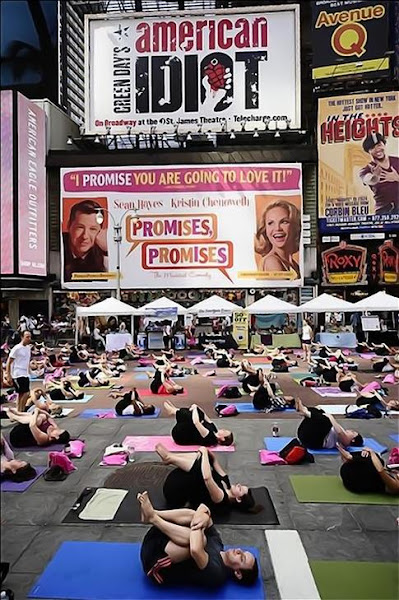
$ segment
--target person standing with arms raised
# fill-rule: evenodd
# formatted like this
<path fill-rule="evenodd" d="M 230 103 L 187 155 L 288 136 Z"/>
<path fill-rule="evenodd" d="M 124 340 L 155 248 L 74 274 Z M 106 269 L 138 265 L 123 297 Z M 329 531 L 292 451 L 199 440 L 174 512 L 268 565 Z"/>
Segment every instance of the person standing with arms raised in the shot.
<path fill-rule="evenodd" d="M 5 383 L 10 386 L 13 384 L 18 394 L 18 398 L 17 407 L 18 411 L 23 412 L 30 393 L 30 385 L 29 368 L 31 357 L 31 335 L 30 331 L 26 330 L 22 333 L 21 342 L 13 347 L 10 352 L 6 365 L 6 374 Z"/>

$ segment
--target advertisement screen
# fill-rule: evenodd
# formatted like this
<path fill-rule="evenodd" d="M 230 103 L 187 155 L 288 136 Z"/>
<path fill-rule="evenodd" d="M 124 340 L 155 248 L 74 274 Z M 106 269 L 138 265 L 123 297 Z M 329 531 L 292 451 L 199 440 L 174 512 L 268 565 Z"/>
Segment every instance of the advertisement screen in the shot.
<path fill-rule="evenodd" d="M 14 252 L 13 241 L 13 104 L 12 91 L 1 91 L 1 151 L 0 155 L 1 165 L 1 268 L 1 274 L 12 274 L 14 270 L 14 260 L 13 256 Z"/>
<path fill-rule="evenodd" d="M 86 133 L 105 133 L 107 127 L 111 127 L 113 133 L 126 133 L 127 126 L 139 132 L 186 132 L 234 130 L 263 130 L 268 121 L 289 121 L 291 128 L 300 128 L 300 94 L 299 7 L 280 7 L 253 12 L 233 13 L 218 10 L 213 14 L 149 17 L 119 16 L 102 18 L 88 17 L 86 34 L 87 42 L 88 70 L 86 74 Z"/>
<path fill-rule="evenodd" d="M 63 286 L 69 289 L 115 288 L 118 263 L 117 245 L 114 240 L 120 229 L 121 243 L 120 261 L 121 287 L 127 289 L 266 287 L 299 287 L 303 279 L 301 227 L 302 209 L 302 176 L 300 164 L 275 164 L 233 165 L 68 169 L 61 170 L 61 235 Z"/>
<path fill-rule="evenodd" d="M 319 224 L 322 233 L 363 230 L 373 231 L 378 230 L 384 231 L 397 230 L 399 226 L 399 137 L 399 92 L 379 92 L 319 99 L 318 116 L 319 192 Z"/>
<path fill-rule="evenodd" d="M 378 76 L 389 72 L 389 58 L 386 54 L 389 49 L 388 45 L 389 7 L 391 3 L 387 1 L 361 0 L 317 0 L 312 2 L 313 74 L 314 80 L 372 72 L 377 72 Z"/>
<path fill-rule="evenodd" d="M 45 115 L 44 111 L 22 95 L 18 93 L 18 221 L 19 274 L 47 276 L 47 251 L 46 236 L 47 232 L 46 177 L 45 160 L 46 156 Z"/>

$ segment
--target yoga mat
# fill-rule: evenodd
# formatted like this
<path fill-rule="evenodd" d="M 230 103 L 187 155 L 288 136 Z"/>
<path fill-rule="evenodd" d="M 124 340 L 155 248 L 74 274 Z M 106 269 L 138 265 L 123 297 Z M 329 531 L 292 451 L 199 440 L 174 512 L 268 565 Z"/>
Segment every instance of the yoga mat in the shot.
<path fill-rule="evenodd" d="M 136 452 L 148 452 L 155 451 L 155 447 L 158 443 L 162 443 L 169 451 L 177 451 L 181 452 L 188 451 L 186 452 L 198 451 L 199 445 L 182 446 L 175 444 L 171 436 L 164 436 L 128 436 L 123 440 L 122 445 L 127 446 L 134 445 Z M 212 446 L 209 448 L 213 451 L 226 452 L 234 452 L 235 448 L 234 444 L 229 446 Z"/>
<path fill-rule="evenodd" d="M 323 405 L 319 405 L 316 407 L 322 410 L 326 413 L 334 415 L 344 415 L 345 413 L 345 409 L 346 409 L 348 405 L 346 404 L 343 405 L 339 404 L 325 404 L 327 405 L 321 404 Z"/>
<path fill-rule="evenodd" d="M 341 600 L 346 597 L 355 600 L 368 600 L 372 599 L 385 600 L 393 600 L 398 597 L 398 577 L 399 571 L 396 563 L 390 562 L 315 561 L 311 560 L 310 565 L 322 600 Z"/>
<path fill-rule="evenodd" d="M 355 494 L 346 490 L 340 477 L 336 476 L 292 475 L 290 481 L 297 499 L 301 503 L 322 503 L 345 504 L 399 505 L 399 497 L 386 494 Z"/>
<path fill-rule="evenodd" d="M 278 525 L 279 521 L 272 501 L 269 493 L 267 489 L 263 487 L 251 488 L 255 500 L 255 504 L 263 506 L 263 510 L 256 514 L 242 512 L 238 510 L 232 510 L 224 515 L 213 515 L 213 519 L 216 524 L 247 525 Z M 137 500 L 137 493 L 142 492 L 143 486 L 138 477 L 137 485 L 134 488 L 130 487 L 128 493 L 121 503 L 116 513 L 114 518 L 109 520 L 114 523 L 123 524 L 141 524 L 140 506 Z M 99 490 L 96 488 L 86 488 L 78 498 L 63 520 L 63 523 L 69 523 L 80 524 L 84 523 L 79 516 L 93 496 Z M 145 486 L 153 504 L 156 509 L 161 510 L 168 508 L 163 495 L 162 486 L 156 485 L 149 485 L 147 481 Z M 84 521 L 96 523 L 100 520 L 89 519 Z M 165 479 L 168 472 L 165 473 Z"/>
<path fill-rule="evenodd" d="M 77 389 L 81 391 L 89 390 L 91 391 L 95 390 L 96 392 L 97 390 L 110 389 L 114 384 L 115 383 L 110 383 L 106 386 L 87 386 L 83 387 L 77 386 Z"/>
<path fill-rule="evenodd" d="M 233 403 L 235 407 L 236 406 L 238 413 L 262 413 L 265 411 L 255 409 L 252 403 L 242 403 L 236 402 L 238 403 Z M 278 411 L 271 411 L 274 412 L 295 412 L 295 409 L 285 409 Z M 226 404 L 226 402 L 219 402 L 214 406 L 218 406 L 220 404 Z M 230 402 L 227 403 L 231 404 Z M 226 401 L 228 400 L 227 398 Z"/>
<path fill-rule="evenodd" d="M 153 364 L 146 366 L 138 366 L 133 369 L 134 372 L 144 372 L 148 371 L 150 372 L 153 368 Z"/>
<path fill-rule="evenodd" d="M 359 356 L 364 359 L 369 359 L 373 358 L 377 356 L 376 353 L 372 352 L 368 352 L 370 353 L 360 353 Z"/>
<path fill-rule="evenodd" d="M 93 394 L 84 394 L 84 397 L 81 399 L 66 399 L 57 401 L 53 401 L 58 404 L 63 404 L 67 403 L 71 404 L 86 403 L 90 401 L 93 397 Z"/>
<path fill-rule="evenodd" d="M 265 437 L 264 441 L 266 449 L 279 452 L 283 448 L 291 441 L 292 437 Z M 364 447 L 367 447 L 379 453 L 383 453 L 387 451 L 387 447 L 382 445 L 372 438 L 364 438 Z M 309 449 L 312 454 L 333 455 L 338 455 L 339 451 L 335 448 L 321 449 Z M 346 449 L 352 452 L 360 452 L 361 447 L 350 446 Z"/>
<path fill-rule="evenodd" d="M 52 444 L 48 446 L 29 446 L 22 448 L 16 448 L 11 445 L 9 441 L 10 440 L 7 440 L 12 449 L 18 452 L 30 453 L 31 452 L 38 452 L 42 451 L 47 452 L 53 451 L 60 452 L 64 450 L 65 446 L 65 444 Z"/>
<path fill-rule="evenodd" d="M 296 373 L 290 373 L 291 378 L 294 379 L 302 379 L 306 377 L 317 378 L 317 376 L 315 373 L 307 372 L 300 372 Z"/>
<path fill-rule="evenodd" d="M 16 483 L 8 480 L 2 480 L 0 484 L 0 493 L 7 492 L 23 492 L 27 489 L 42 475 L 44 471 L 48 468 L 43 466 L 36 467 L 35 468 L 37 473 L 36 477 L 32 480 L 26 481 L 20 483 Z"/>
<path fill-rule="evenodd" d="M 61 415 L 56 415 L 56 418 L 69 416 L 70 414 L 74 412 L 74 409 L 70 408 L 63 408 L 62 411 Z"/>
<path fill-rule="evenodd" d="M 144 372 L 142 373 L 135 373 L 134 376 L 136 380 L 141 381 L 149 381 L 150 379 L 146 373 Z"/>
<path fill-rule="evenodd" d="M 226 379 L 228 378 L 222 379 L 212 379 L 211 382 L 213 385 L 220 386 L 228 385 L 231 386 L 235 386 L 240 387 L 242 382 L 238 381 L 236 378 L 232 377 L 231 379 Z"/>
<path fill-rule="evenodd" d="M 138 389 L 139 396 L 142 397 L 157 396 L 161 397 L 166 396 L 175 396 L 176 398 L 180 397 L 184 397 L 188 395 L 186 390 L 183 391 L 183 393 L 175 394 L 155 394 L 149 389 Z"/>
<path fill-rule="evenodd" d="M 38 382 L 43 382 L 44 380 L 43 376 L 38 377 L 34 376 L 31 373 L 29 377 L 31 381 Z"/>
<path fill-rule="evenodd" d="M 396 442 L 399 443 L 399 434 L 390 434 L 390 436 L 388 436 Z"/>
<path fill-rule="evenodd" d="M 357 393 L 347 392 L 341 391 L 339 387 L 315 387 L 311 389 L 321 397 L 357 397 Z"/>
<path fill-rule="evenodd" d="M 72 367 L 68 367 L 68 376 L 78 376 L 79 374 L 83 369 L 81 368 Z"/>
<path fill-rule="evenodd" d="M 73 541 L 62 543 L 42 574 L 30 590 L 29 598 L 38 598 L 74 600 L 154 600 L 196 600 L 264 600 L 263 583 L 259 576 L 254 586 L 240 586 L 229 579 L 221 589 L 198 588 L 189 586 L 180 587 L 156 586 L 147 578 L 143 571 L 140 558 L 140 544 L 108 542 L 79 542 Z M 251 546 L 242 548 L 250 551 L 260 560 L 259 551 Z"/>
<path fill-rule="evenodd" d="M 237 386 L 242 397 L 244 395 L 250 395 L 241 387 L 239 387 Z M 217 397 L 221 388 L 215 388 L 214 392 Z M 227 401 L 230 400 L 227 398 L 223 398 Z M 225 385 L 229 385 L 231 384 L 227 384 Z M 224 397 L 222 396 L 221 396 L 222 398 Z M 223 403 L 225 403 L 224 401 Z"/>
<path fill-rule="evenodd" d="M 114 411 L 114 407 L 107 409 L 86 409 L 79 414 L 79 418 L 99 418 L 99 415 L 105 415 L 110 413 L 114 414 L 112 418 L 121 418 L 125 419 L 134 418 L 134 419 L 141 418 L 146 418 L 144 419 L 153 418 L 157 418 L 161 412 L 161 408 L 156 408 L 154 415 L 143 415 L 139 417 L 136 417 L 132 415 L 122 416 L 117 415 Z"/>

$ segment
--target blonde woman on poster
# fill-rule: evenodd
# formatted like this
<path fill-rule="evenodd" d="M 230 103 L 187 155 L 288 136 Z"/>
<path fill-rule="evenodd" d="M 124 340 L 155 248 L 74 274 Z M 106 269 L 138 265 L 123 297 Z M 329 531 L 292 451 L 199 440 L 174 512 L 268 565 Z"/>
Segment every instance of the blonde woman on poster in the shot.
<path fill-rule="evenodd" d="M 296 278 L 300 278 L 300 269 L 298 263 L 294 260 L 294 255 L 299 252 L 301 225 L 301 217 L 298 209 L 294 204 L 282 199 L 274 202 L 265 208 L 260 220 L 255 238 L 254 248 L 256 253 L 262 256 L 259 266 L 260 271 L 283 272 L 293 270 L 298 274 Z"/>

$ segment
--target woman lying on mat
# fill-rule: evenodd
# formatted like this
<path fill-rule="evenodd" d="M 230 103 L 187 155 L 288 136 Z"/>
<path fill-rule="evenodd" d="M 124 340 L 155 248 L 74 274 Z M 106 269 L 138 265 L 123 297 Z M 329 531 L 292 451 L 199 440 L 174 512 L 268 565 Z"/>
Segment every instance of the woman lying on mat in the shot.
<path fill-rule="evenodd" d="M 45 369 L 44 364 L 40 361 L 39 361 L 35 359 L 30 361 L 29 367 L 30 369 L 30 373 L 33 378 L 38 379 L 43 378 L 45 373 Z"/>
<path fill-rule="evenodd" d="M 67 378 L 63 378 L 58 381 L 54 380 L 50 381 L 45 384 L 46 389 L 52 401 L 75 400 L 82 399 L 84 396 L 84 392 L 75 389 L 72 382 Z"/>
<path fill-rule="evenodd" d="M 141 507 L 141 519 L 143 523 L 153 525 L 146 534 L 141 545 L 141 559 L 144 571 L 155 585 L 192 585 L 202 587 L 220 587 L 231 577 L 237 583 L 244 585 L 253 585 L 258 577 L 258 566 L 255 556 L 249 552 L 237 548 L 225 550 L 219 534 L 213 525 L 209 508 L 202 503 L 196 511 L 186 508 L 162 511 L 154 510 L 147 492 L 136 495 Z"/>
<path fill-rule="evenodd" d="M 384 467 L 384 462 L 380 455 L 368 448 L 364 448 L 361 452 L 351 453 L 346 450 L 337 444 L 338 449 L 344 462 L 340 470 L 340 474 L 345 488 L 354 493 L 386 493 L 392 495 L 399 495 L 399 472 L 390 471 Z"/>
<path fill-rule="evenodd" d="M 86 362 L 91 359 L 94 355 L 94 353 L 88 350 L 86 345 L 78 345 L 74 346 L 71 346 L 69 355 L 67 354 L 69 360 L 69 364 L 75 364 L 83 362 Z"/>
<path fill-rule="evenodd" d="M 168 367 L 158 367 L 155 369 L 155 373 L 152 380 L 150 384 L 150 389 L 153 394 L 170 394 L 174 395 L 184 392 L 184 388 L 176 383 L 170 378 L 171 372 L 171 367 L 167 366 Z"/>
<path fill-rule="evenodd" d="M 281 354 L 285 355 L 290 354 L 290 351 L 283 348 L 284 347 L 269 348 L 263 344 L 256 344 L 253 349 L 253 353 L 258 356 L 262 356 L 271 359 Z"/>
<path fill-rule="evenodd" d="M 10 432 L 10 444 L 16 448 L 20 448 L 32 446 L 47 446 L 53 444 L 67 444 L 70 439 L 70 434 L 66 430 L 60 429 L 47 412 L 36 407 L 32 413 L 22 413 L 11 407 L 7 410 L 9 418 L 17 423 Z"/>
<path fill-rule="evenodd" d="M 369 346 L 366 342 L 357 342 L 356 352 L 360 354 L 363 353 L 367 353 L 374 352 L 374 351 L 373 347 Z"/>
<path fill-rule="evenodd" d="M 79 378 L 77 383 L 78 387 L 82 388 L 89 387 L 106 387 L 110 384 L 109 380 L 99 367 L 94 367 L 85 372 L 79 372 Z"/>
<path fill-rule="evenodd" d="M 62 413 L 62 407 L 54 403 L 51 398 L 47 394 L 44 389 L 40 388 L 36 388 L 31 391 L 25 406 L 25 412 L 33 412 L 36 407 L 41 409 L 45 411 L 54 416 L 58 415 Z"/>
<path fill-rule="evenodd" d="M 297 361 L 293 360 L 289 360 L 284 354 L 280 353 L 272 359 L 272 371 L 277 372 L 287 372 L 290 367 L 296 366 L 298 365 Z"/>
<path fill-rule="evenodd" d="M 391 347 L 384 343 L 378 344 L 376 344 L 372 343 L 372 351 L 378 356 L 384 356 L 395 355 L 396 351 L 395 348 Z"/>
<path fill-rule="evenodd" d="M 155 406 L 152 404 L 146 404 L 142 402 L 135 387 L 132 391 L 123 393 L 117 392 L 113 392 L 109 395 L 115 399 L 121 398 L 120 399 L 115 406 L 115 411 L 118 416 L 133 416 L 137 417 L 145 415 L 151 415 L 155 413 Z"/>
<path fill-rule="evenodd" d="M 178 453 L 169 452 L 162 444 L 157 444 L 156 451 L 165 464 L 177 467 L 167 476 L 163 488 L 163 492 L 168 505 L 173 508 L 179 508 L 188 505 L 195 509 L 204 502 L 210 509 L 212 514 L 222 514 L 228 512 L 233 508 L 246 512 L 258 513 L 264 507 L 256 506 L 250 488 L 240 484 L 231 485 L 229 478 L 211 451 L 202 446 L 198 452 Z"/>
<path fill-rule="evenodd" d="M 255 409 L 262 410 L 267 413 L 275 411 L 279 411 L 295 407 L 295 401 L 293 396 L 277 396 L 276 394 L 278 387 L 276 383 L 270 383 L 270 378 L 273 377 L 269 374 L 267 375 L 262 371 L 262 380 L 261 384 L 255 392 L 253 398 L 253 405 Z"/>
<path fill-rule="evenodd" d="M 1 479 L 13 479 L 16 474 L 21 471 L 21 469 L 25 470 L 28 466 L 27 462 L 15 459 L 14 454 L 7 441 L 4 438 L 2 433 L 0 439 L 1 468 Z"/>
<path fill-rule="evenodd" d="M 306 448 L 311 449 L 335 448 L 338 441 L 344 446 L 363 446 L 363 438 L 359 433 L 353 430 L 345 430 L 335 419 L 332 415 L 324 413 L 324 411 L 320 409 L 312 407 L 306 408 L 298 397 L 295 401 L 295 407 L 298 413 L 304 417 L 297 430 L 297 437 Z"/>
<path fill-rule="evenodd" d="M 121 359 L 125 361 L 136 360 L 145 355 L 144 351 L 134 344 L 126 344 L 125 348 L 118 351 L 118 358 Z"/>
<path fill-rule="evenodd" d="M 117 358 L 108 360 L 107 356 L 104 352 L 99 358 L 92 358 L 87 364 L 89 368 L 99 368 L 103 372 L 106 377 L 119 377 L 121 372 L 126 372 L 127 368 L 122 359 Z"/>
<path fill-rule="evenodd" d="M 382 357 L 384 358 L 372 358 L 372 367 L 374 371 L 382 373 L 391 372 L 395 371 L 395 369 L 398 365 L 391 360 L 387 357 Z"/>
<path fill-rule="evenodd" d="M 314 373 L 320 377 L 320 381 L 330 383 L 336 383 L 338 375 L 340 371 L 339 367 L 335 364 L 330 363 L 326 364 L 323 359 L 315 363 L 311 362 L 311 366 Z"/>
<path fill-rule="evenodd" d="M 171 432 L 172 437 L 176 444 L 183 445 L 201 445 L 205 446 L 224 445 L 231 445 L 233 442 L 233 435 L 230 430 L 218 429 L 202 409 L 193 403 L 190 408 L 178 408 L 169 401 L 164 401 L 164 408 L 167 414 L 176 418 L 176 423 Z"/>

